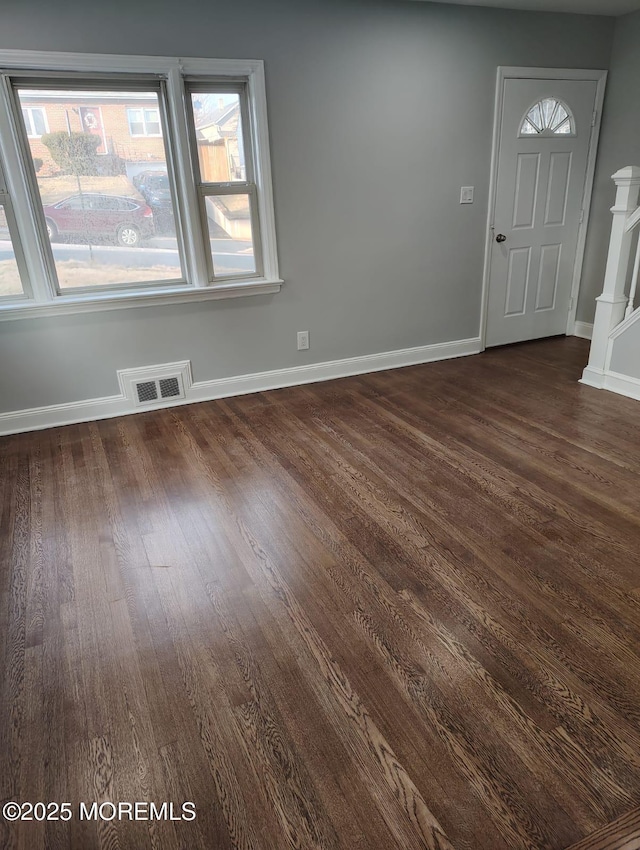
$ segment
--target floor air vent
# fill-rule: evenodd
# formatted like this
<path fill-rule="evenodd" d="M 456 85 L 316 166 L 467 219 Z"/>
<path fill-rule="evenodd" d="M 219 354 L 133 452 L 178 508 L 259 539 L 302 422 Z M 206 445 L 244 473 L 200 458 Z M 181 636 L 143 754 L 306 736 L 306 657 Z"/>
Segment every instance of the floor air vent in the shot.
<path fill-rule="evenodd" d="M 149 381 L 147 382 L 140 382 L 135 385 L 137 397 L 137 402 L 142 403 L 157 400 L 158 396 L 156 381 Z"/>
<path fill-rule="evenodd" d="M 162 402 L 174 402 L 179 399 L 185 399 L 192 384 L 191 372 L 189 360 L 176 363 L 122 370 L 118 371 L 118 378 L 124 396 L 132 401 L 136 407 L 149 406 L 165 406 Z"/>
<path fill-rule="evenodd" d="M 179 398 L 184 397 L 184 393 L 179 375 L 155 380 L 147 380 L 134 383 L 135 391 L 135 399 L 138 404 L 145 404 L 151 402 L 172 398 Z"/>
<path fill-rule="evenodd" d="M 182 394 L 181 391 L 179 379 L 176 377 L 169 377 L 171 378 L 160 379 L 159 382 L 160 394 L 161 398 L 165 398 L 178 397 Z"/>

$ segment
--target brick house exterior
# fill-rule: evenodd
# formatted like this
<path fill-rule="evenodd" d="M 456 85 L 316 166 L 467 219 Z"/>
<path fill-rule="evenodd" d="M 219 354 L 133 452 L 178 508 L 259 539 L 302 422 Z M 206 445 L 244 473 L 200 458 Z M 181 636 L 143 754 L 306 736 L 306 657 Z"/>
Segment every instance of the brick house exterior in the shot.
<path fill-rule="evenodd" d="M 19 95 L 32 156 L 42 160 L 43 164 L 38 176 L 51 176 L 60 171 L 40 137 L 47 132 L 87 132 L 100 136 L 101 143 L 97 150 L 99 155 L 115 155 L 130 163 L 156 163 L 165 161 L 165 151 L 160 125 L 157 96 L 151 93 L 93 92 L 55 92 L 22 90 Z"/>

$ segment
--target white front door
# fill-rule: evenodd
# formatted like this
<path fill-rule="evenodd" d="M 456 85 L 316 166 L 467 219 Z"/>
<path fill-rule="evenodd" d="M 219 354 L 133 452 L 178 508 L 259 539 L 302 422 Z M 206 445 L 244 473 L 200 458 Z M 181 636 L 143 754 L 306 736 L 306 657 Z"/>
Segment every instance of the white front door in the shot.
<path fill-rule="evenodd" d="M 590 80 L 506 78 L 504 82 L 502 121 L 500 130 L 487 314 L 486 345 L 492 346 L 566 333 L 590 145 L 596 105 L 597 81 Z"/>

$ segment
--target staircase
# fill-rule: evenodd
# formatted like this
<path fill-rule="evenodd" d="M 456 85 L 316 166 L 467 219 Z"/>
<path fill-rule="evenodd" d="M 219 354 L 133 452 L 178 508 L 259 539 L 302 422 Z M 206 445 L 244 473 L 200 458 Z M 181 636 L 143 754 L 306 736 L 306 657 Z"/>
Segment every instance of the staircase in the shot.
<path fill-rule="evenodd" d="M 629 273 L 634 238 L 640 230 L 640 208 L 638 201 L 640 190 L 640 166 L 627 166 L 612 176 L 617 188 L 615 204 L 612 208 L 613 220 L 603 291 L 597 300 L 589 364 L 584 370 L 581 382 L 597 388 L 611 390 L 640 400 L 640 307 L 636 307 L 640 272 L 640 239 L 638 239 L 631 277 Z"/>

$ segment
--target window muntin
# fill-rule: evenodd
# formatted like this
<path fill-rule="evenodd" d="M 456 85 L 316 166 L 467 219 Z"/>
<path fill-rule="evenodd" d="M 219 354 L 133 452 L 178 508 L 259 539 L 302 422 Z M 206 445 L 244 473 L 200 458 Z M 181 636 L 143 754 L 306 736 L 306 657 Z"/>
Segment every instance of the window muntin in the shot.
<path fill-rule="evenodd" d="M 527 112 L 523 119 L 520 129 L 520 136 L 544 135 L 549 136 L 568 136 L 575 135 L 575 123 L 569 107 L 557 98 L 547 97 L 535 103 Z"/>
<path fill-rule="evenodd" d="M 46 144 L 27 136 L 40 201 L 38 210 L 48 237 L 58 291 L 114 287 L 146 286 L 151 282 L 185 282 L 179 243 L 176 234 L 176 202 L 169 184 L 162 198 L 136 187 L 131 176 L 133 168 L 167 168 L 167 149 L 161 133 L 141 150 L 129 144 L 128 134 L 121 129 L 132 102 L 144 103 L 139 112 L 154 112 L 160 125 L 160 87 L 133 89 L 122 86 L 92 90 L 67 87 L 60 81 L 54 90 L 18 83 L 16 90 L 20 104 L 34 98 L 55 102 L 58 122 Z"/>
<path fill-rule="evenodd" d="M 39 138 L 49 132 L 45 109 L 40 107 L 30 107 L 22 106 L 22 113 L 27 134 L 29 138 Z"/>
<path fill-rule="evenodd" d="M 193 163 L 196 176 L 203 230 L 209 241 L 208 263 L 210 280 L 214 282 L 241 277 L 260 276 L 262 272 L 256 186 L 253 180 L 254 170 L 251 143 L 247 130 L 248 125 L 246 87 L 242 84 L 224 87 L 203 82 L 189 81 L 187 85 L 189 109 L 188 113 Z"/>

